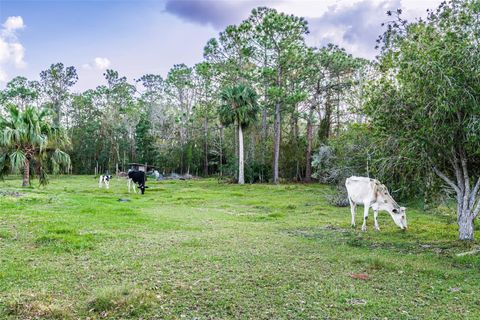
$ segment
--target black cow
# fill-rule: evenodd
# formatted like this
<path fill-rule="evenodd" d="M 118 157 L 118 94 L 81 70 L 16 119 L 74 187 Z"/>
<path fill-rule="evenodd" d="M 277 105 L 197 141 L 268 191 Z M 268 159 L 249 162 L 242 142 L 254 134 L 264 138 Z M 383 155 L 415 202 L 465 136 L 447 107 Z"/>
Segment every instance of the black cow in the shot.
<path fill-rule="evenodd" d="M 138 185 L 142 195 L 145 191 L 146 190 L 144 189 L 149 187 L 145 186 L 146 178 L 145 172 L 141 171 L 129 171 L 128 174 L 128 191 L 130 194 L 130 186 L 133 181 L 133 189 L 136 194 L 135 184 L 139 184 Z"/>

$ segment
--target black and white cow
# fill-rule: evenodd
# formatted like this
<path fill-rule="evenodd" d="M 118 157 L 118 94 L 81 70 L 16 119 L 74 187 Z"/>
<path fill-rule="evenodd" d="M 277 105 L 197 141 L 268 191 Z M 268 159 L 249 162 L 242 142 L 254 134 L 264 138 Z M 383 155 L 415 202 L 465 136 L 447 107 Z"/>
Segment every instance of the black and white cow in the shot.
<path fill-rule="evenodd" d="M 133 170 L 128 172 L 128 191 L 130 194 L 130 187 L 133 181 L 133 189 L 136 194 L 135 184 L 139 184 L 138 185 L 142 195 L 145 191 L 146 190 L 144 189 L 149 187 L 145 186 L 146 178 L 145 172 L 141 171 L 133 171 Z"/>
<path fill-rule="evenodd" d="M 106 188 L 109 189 L 109 182 L 112 178 L 112 176 L 110 175 L 100 175 L 99 182 L 99 188 L 102 188 L 102 184 L 105 184 Z"/>

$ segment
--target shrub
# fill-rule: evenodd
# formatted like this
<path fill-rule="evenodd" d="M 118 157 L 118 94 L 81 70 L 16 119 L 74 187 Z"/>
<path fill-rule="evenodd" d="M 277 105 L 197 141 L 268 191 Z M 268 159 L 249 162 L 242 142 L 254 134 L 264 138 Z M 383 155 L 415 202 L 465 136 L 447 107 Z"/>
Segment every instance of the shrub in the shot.
<path fill-rule="evenodd" d="M 346 207 L 350 205 L 348 200 L 348 196 L 347 191 L 345 187 L 340 185 L 337 185 L 334 189 L 333 193 L 327 196 L 327 200 L 330 205 L 338 207 Z"/>

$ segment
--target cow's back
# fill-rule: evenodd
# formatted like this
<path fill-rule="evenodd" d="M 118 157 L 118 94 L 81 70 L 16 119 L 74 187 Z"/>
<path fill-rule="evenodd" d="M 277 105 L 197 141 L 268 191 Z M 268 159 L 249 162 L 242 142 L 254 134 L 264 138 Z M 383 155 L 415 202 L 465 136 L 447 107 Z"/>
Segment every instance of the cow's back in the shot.
<path fill-rule="evenodd" d="M 355 203 L 370 203 L 375 200 L 376 189 L 377 181 L 373 179 L 366 177 L 359 177 L 353 176 L 346 179 L 345 185 L 346 187 L 349 199 Z"/>
<path fill-rule="evenodd" d="M 145 176 L 145 172 L 141 171 L 129 171 L 128 174 L 128 176 L 133 182 L 138 183 L 143 183 L 146 181 Z"/>

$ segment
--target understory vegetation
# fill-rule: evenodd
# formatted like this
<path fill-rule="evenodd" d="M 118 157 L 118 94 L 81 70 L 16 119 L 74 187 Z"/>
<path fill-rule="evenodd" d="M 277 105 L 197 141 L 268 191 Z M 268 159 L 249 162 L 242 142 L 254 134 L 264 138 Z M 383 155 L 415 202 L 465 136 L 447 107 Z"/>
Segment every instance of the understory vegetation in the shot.
<path fill-rule="evenodd" d="M 373 222 L 369 221 L 367 233 L 350 228 L 350 209 L 328 205 L 329 187 L 316 184 L 252 185 L 226 185 L 214 179 L 152 182 L 144 195 L 127 194 L 126 180 L 114 178 L 109 189 L 99 189 L 93 176 L 61 176 L 53 179 L 47 188 L 19 188 L 20 179 L 9 179 L 4 182 L 0 196 L 0 318 L 5 319 L 179 319 L 279 319 L 358 318 L 407 319 L 474 319 L 480 317 L 480 255 L 456 255 L 474 250 L 479 242 L 458 242 L 455 209 L 447 204 L 426 212 L 409 203 L 409 228 L 405 233 L 395 226 L 388 214 L 379 214 L 380 232 L 373 232 Z"/>

